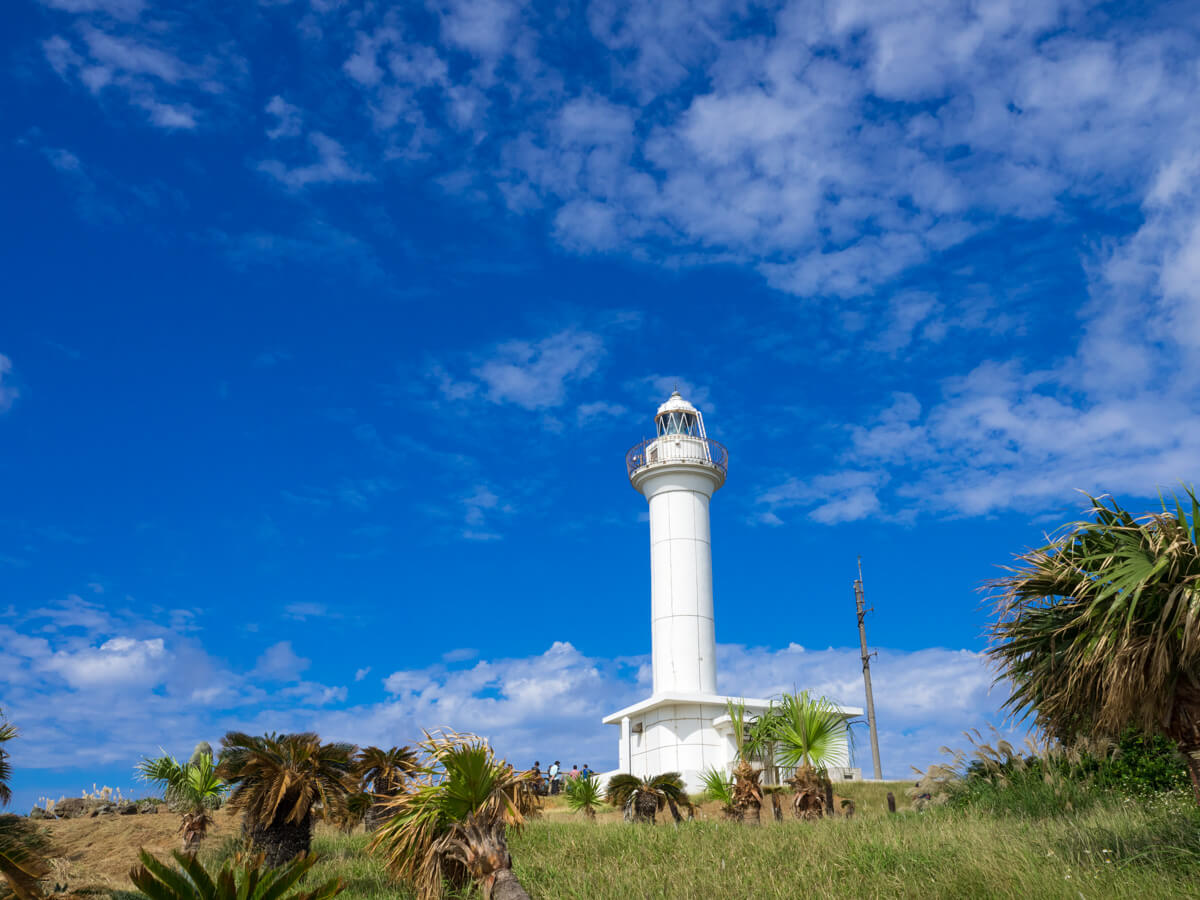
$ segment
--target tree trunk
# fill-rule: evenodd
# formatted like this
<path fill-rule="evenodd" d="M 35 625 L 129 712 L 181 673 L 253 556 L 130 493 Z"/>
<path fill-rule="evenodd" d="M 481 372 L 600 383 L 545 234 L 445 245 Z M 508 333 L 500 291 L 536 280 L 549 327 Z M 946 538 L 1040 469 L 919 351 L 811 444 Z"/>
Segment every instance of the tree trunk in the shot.
<path fill-rule="evenodd" d="M 281 820 L 277 820 L 267 825 L 262 825 L 252 828 L 249 833 L 250 842 L 256 851 L 264 853 L 266 866 L 278 867 L 311 849 L 311 816 L 298 823 L 291 823 Z"/>
<path fill-rule="evenodd" d="M 1187 747 L 1180 744 L 1179 749 L 1184 759 L 1192 784 L 1195 801 L 1200 805 L 1200 746 Z"/>
<path fill-rule="evenodd" d="M 683 818 L 678 809 L 677 805 L 673 799 L 668 798 L 667 800 L 668 806 L 674 821 L 677 823 L 683 822 Z"/>
<path fill-rule="evenodd" d="M 511 869 L 503 869 L 497 872 L 491 888 L 490 900 L 530 900 L 530 896 L 525 890 Z"/>
<path fill-rule="evenodd" d="M 635 822 L 648 822 L 654 825 L 658 808 L 658 798 L 650 792 L 639 790 L 635 796 L 633 807 Z"/>
<path fill-rule="evenodd" d="M 771 796 L 772 810 L 775 821 L 779 822 L 783 822 L 783 814 L 782 805 L 780 797 L 777 793 L 772 793 Z"/>

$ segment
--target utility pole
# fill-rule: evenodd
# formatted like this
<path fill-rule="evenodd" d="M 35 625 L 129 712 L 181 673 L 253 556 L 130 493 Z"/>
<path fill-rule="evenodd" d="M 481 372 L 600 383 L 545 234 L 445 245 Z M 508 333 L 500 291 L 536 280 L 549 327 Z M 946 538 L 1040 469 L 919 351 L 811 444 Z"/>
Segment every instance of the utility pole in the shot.
<path fill-rule="evenodd" d="M 865 607 L 865 602 L 862 573 L 861 556 L 858 556 L 858 579 L 853 582 L 856 601 L 858 626 L 860 638 L 862 663 L 866 700 L 866 707 L 875 776 L 875 780 L 882 780 L 882 775 L 870 672 L 870 654 L 868 650 L 865 625 L 865 614 L 869 611 Z"/>

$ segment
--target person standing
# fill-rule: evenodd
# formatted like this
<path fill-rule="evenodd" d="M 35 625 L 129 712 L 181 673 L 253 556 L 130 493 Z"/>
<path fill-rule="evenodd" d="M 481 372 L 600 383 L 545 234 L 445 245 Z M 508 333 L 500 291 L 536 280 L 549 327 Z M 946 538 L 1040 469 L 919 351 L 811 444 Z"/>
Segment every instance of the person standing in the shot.
<path fill-rule="evenodd" d="M 549 791 L 550 794 L 557 794 L 559 789 L 558 782 L 558 778 L 560 770 L 560 764 L 557 759 L 548 769 Z"/>
<path fill-rule="evenodd" d="M 585 763 L 585 765 L 582 770 L 580 774 L 584 779 L 590 779 L 594 774 L 590 768 L 590 765 Z"/>
<path fill-rule="evenodd" d="M 581 774 L 580 770 L 577 765 L 578 764 L 573 764 L 572 768 L 569 772 L 567 777 L 572 780 L 578 779 Z"/>

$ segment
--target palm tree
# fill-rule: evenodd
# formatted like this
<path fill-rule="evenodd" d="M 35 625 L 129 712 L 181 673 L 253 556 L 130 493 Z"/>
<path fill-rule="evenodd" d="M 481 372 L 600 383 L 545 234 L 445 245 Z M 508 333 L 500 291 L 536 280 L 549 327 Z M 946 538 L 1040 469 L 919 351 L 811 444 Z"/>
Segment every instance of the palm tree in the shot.
<path fill-rule="evenodd" d="M 832 793 L 828 773 L 829 766 L 849 766 L 852 735 L 847 720 L 836 704 L 824 697 L 814 698 L 806 691 L 798 694 L 784 694 L 777 705 L 773 704 L 764 719 L 774 752 L 785 767 L 795 769 L 794 775 L 787 781 L 794 791 L 792 804 L 795 815 L 800 818 L 816 818 L 824 814 L 832 814 L 827 799 Z"/>
<path fill-rule="evenodd" d="M 209 811 L 218 806 L 226 791 L 226 786 L 216 775 L 211 755 L 194 754 L 190 762 L 182 764 L 165 752 L 158 758 L 144 758 L 134 771 L 143 781 L 161 786 L 169 807 L 181 813 L 182 848 L 184 853 L 196 853 L 212 822 Z"/>
<path fill-rule="evenodd" d="M 276 869 L 262 869 L 262 855 L 245 861 L 240 858 L 225 862 L 217 872 L 210 874 L 195 855 L 174 851 L 175 867 L 162 862 L 143 849 L 139 853 L 141 864 L 130 871 L 130 879 L 141 894 L 151 900 L 330 900 L 347 887 L 340 879 L 332 879 L 305 890 L 293 890 L 318 860 L 316 855 L 309 855 L 295 859 Z"/>
<path fill-rule="evenodd" d="M 370 849 L 380 854 L 391 872 L 412 886 L 420 900 L 439 900 L 446 886 L 459 891 L 474 881 L 486 900 L 529 900 L 513 871 L 506 841 L 506 829 L 520 829 L 539 806 L 532 777 L 497 758 L 487 743 L 477 736 L 436 731 L 417 744 L 422 759 L 412 771 L 413 780 L 405 791 L 394 797 L 387 808 L 392 817 L 377 830 Z"/>
<path fill-rule="evenodd" d="M 752 764 L 751 759 L 759 755 L 769 732 L 763 727 L 754 728 L 754 734 L 748 734 L 751 729 L 747 726 L 745 705 L 743 701 L 727 701 L 727 711 L 730 718 L 735 742 L 736 760 L 733 771 L 733 817 L 739 821 L 745 821 L 747 814 L 751 814 L 755 823 L 759 823 L 763 794 L 759 781 L 762 772 Z"/>
<path fill-rule="evenodd" d="M 374 746 L 369 746 L 360 750 L 355 759 L 355 773 L 360 780 L 360 791 L 372 795 L 370 808 L 365 812 L 364 822 L 368 831 L 376 829 L 384 814 L 388 800 L 401 792 L 409 775 L 417 765 L 417 756 L 409 747 L 393 747 L 387 750 Z"/>
<path fill-rule="evenodd" d="M 217 772 L 232 788 L 228 806 L 244 813 L 244 828 L 251 843 L 263 851 L 269 866 L 277 866 L 310 849 L 312 825 L 316 816 L 337 820 L 344 814 L 347 798 L 354 788 L 353 769 L 354 745 L 346 743 L 323 743 L 315 733 L 251 735 L 230 731 L 222 740 L 222 753 Z"/>
<path fill-rule="evenodd" d="M 43 831 L 35 826 L 26 818 L 10 814 L 0 815 L 0 873 L 7 881 L 11 890 L 19 900 L 39 900 L 43 896 L 38 882 L 50 871 L 45 861 L 49 843 Z M 3 714 L 0 710 L 0 807 L 6 806 L 11 800 L 10 780 L 12 772 L 8 754 L 3 745 L 16 737 L 18 732 L 14 725 L 3 720 Z"/>
<path fill-rule="evenodd" d="M 682 820 L 677 805 L 691 806 L 681 775 L 675 771 L 651 777 L 642 778 L 626 773 L 614 775 L 608 782 L 606 793 L 607 803 L 622 809 L 629 807 L 633 814 L 633 821 L 655 823 L 656 813 L 669 806 L 676 821 Z"/>
<path fill-rule="evenodd" d="M 565 784 L 565 791 L 568 807 L 574 812 L 583 812 L 586 818 L 594 821 L 596 817 L 596 811 L 603 803 L 603 793 L 601 789 L 599 777 L 594 776 L 587 778 L 581 777 L 567 780 Z"/>
<path fill-rule="evenodd" d="M 1186 487 L 1187 510 L 1176 496 L 1172 508 L 1164 498 L 1161 511 L 1136 518 L 1113 501 L 1090 498 L 1092 520 L 1067 525 L 1043 547 L 1021 554 L 1007 575 L 989 584 L 997 609 L 988 653 L 1014 687 L 1006 707 L 1034 720 L 1045 732 L 1066 741 L 1078 734 L 1113 737 L 1130 725 L 1169 737 L 1183 754 L 1200 805 L 1200 546 L 1197 541 L 1200 507 L 1194 488 Z"/>

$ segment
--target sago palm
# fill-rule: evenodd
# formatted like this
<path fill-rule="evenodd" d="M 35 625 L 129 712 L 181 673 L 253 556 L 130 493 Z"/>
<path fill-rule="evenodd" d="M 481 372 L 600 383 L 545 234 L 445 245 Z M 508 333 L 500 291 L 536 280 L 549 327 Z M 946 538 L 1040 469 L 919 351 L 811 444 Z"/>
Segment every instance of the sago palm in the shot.
<path fill-rule="evenodd" d="M 369 746 L 360 750 L 355 759 L 355 773 L 360 782 L 359 790 L 368 795 L 372 801 L 363 818 L 368 831 L 374 830 L 382 819 L 388 799 L 401 792 L 407 778 L 417 765 L 417 755 L 407 746 L 384 749 L 374 746 Z"/>
<path fill-rule="evenodd" d="M 1129 725 L 1171 738 L 1184 756 L 1200 804 L 1200 546 L 1197 541 L 1200 506 L 1193 488 L 1185 488 L 1187 508 L 1176 497 L 1159 512 L 1136 518 L 1113 501 L 1092 500 L 1091 520 L 1068 525 L 1042 547 L 1020 555 L 1008 575 L 991 583 L 996 609 L 989 654 L 1014 688 L 1006 706 L 1028 717 L 1050 734 L 1068 741 L 1077 734 L 1116 735 Z"/>
<path fill-rule="evenodd" d="M 340 879 L 332 879 L 305 890 L 296 890 L 297 886 L 318 860 L 314 854 L 295 859 L 278 868 L 262 868 L 262 855 L 244 861 L 240 857 L 226 862 L 216 873 L 210 873 L 195 855 L 173 852 L 175 866 L 168 865 L 142 849 L 138 854 L 141 864 L 130 871 L 130 879 L 141 894 L 151 900 L 330 900 L 346 887 Z"/>
<path fill-rule="evenodd" d="M 539 804 L 530 773 L 520 772 L 496 756 L 486 742 L 476 736 L 437 731 L 417 744 L 420 760 L 405 791 L 394 797 L 387 807 L 390 817 L 377 831 L 370 848 L 381 857 L 391 872 L 412 887 L 420 900 L 438 900 L 445 889 L 460 890 L 474 882 L 487 900 L 519 900 L 528 896 L 513 873 L 505 832 L 522 827 Z"/>
<path fill-rule="evenodd" d="M 604 804 L 604 797 L 599 777 L 593 776 L 588 778 L 580 777 L 567 780 L 565 784 L 565 792 L 568 808 L 575 812 L 582 812 L 586 818 L 592 820 L 596 819 L 596 810 Z"/>
<path fill-rule="evenodd" d="M 227 790 L 226 785 L 217 777 L 211 755 L 194 754 L 190 762 L 182 764 L 165 752 L 157 758 L 144 758 L 135 769 L 137 776 L 144 781 L 161 787 L 169 807 L 181 813 L 182 848 L 185 853 L 196 853 L 212 821 L 208 811 L 217 806 Z"/>
<path fill-rule="evenodd" d="M 615 775 L 609 780 L 606 791 L 606 799 L 609 804 L 622 809 L 629 808 L 633 813 L 633 821 L 655 823 L 657 813 L 666 807 L 671 807 L 674 818 L 678 821 L 681 817 L 678 812 L 678 805 L 691 806 L 680 772 L 671 772 L 644 778 L 625 773 Z"/>
<path fill-rule="evenodd" d="M 323 743 L 314 733 L 251 735 L 231 731 L 222 740 L 222 752 L 217 774 L 231 785 L 229 807 L 244 814 L 244 827 L 251 844 L 264 852 L 268 866 L 277 866 L 310 849 L 312 825 L 315 817 L 324 817 L 337 821 L 344 815 L 347 798 L 354 788 L 353 761 L 354 745 L 346 743 Z"/>
<path fill-rule="evenodd" d="M 43 896 L 38 882 L 50 871 L 45 859 L 50 845 L 45 833 L 26 818 L 14 815 L 0 815 L 0 873 L 8 883 L 8 889 L 20 900 L 39 900 Z M 17 728 L 4 720 L 0 711 L 0 807 L 6 806 L 11 800 L 10 780 L 12 771 L 9 756 L 3 745 L 17 736 Z M 0 889 L 0 898 L 6 893 Z"/>

